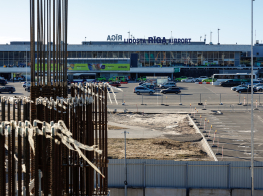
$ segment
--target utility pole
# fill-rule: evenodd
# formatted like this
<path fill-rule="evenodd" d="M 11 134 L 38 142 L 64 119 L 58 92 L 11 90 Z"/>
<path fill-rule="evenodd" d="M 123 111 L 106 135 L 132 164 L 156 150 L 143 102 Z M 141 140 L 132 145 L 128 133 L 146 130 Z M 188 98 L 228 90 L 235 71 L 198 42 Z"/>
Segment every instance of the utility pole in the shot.
<path fill-rule="evenodd" d="M 253 110 L 253 1 L 255 0 L 251 0 L 251 196 L 254 196 L 254 133 Z"/>
<path fill-rule="evenodd" d="M 218 46 L 220 44 L 219 41 L 219 30 L 221 29 L 218 29 Z"/>
<path fill-rule="evenodd" d="M 125 179 L 124 183 L 125 187 L 125 196 L 127 196 L 127 184 L 128 186 L 127 179 L 127 169 L 126 154 L 126 133 L 130 134 L 129 133 L 129 132 L 124 131 L 124 133 L 123 131 L 124 135 L 125 149 L 125 169 L 124 167 L 125 171 Z"/>

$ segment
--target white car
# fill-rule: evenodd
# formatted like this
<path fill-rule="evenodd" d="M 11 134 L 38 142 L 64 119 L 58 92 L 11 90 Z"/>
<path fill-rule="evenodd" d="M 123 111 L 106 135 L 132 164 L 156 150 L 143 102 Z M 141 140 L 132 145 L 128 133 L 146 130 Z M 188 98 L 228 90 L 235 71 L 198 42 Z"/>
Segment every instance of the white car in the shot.
<path fill-rule="evenodd" d="M 261 87 L 260 85 L 256 87 L 257 91 L 258 91 L 262 92 L 263 90 L 263 84 Z"/>
<path fill-rule="evenodd" d="M 196 78 L 196 82 L 200 82 L 205 79 L 209 79 L 208 78 L 207 76 L 201 76 L 198 78 Z"/>
<path fill-rule="evenodd" d="M 231 90 L 234 91 L 242 89 L 247 87 L 247 85 L 239 85 L 237 86 L 231 87 Z"/>
<path fill-rule="evenodd" d="M 195 82 L 196 80 L 196 79 L 192 77 L 188 77 L 187 79 L 182 79 L 181 82 Z"/>

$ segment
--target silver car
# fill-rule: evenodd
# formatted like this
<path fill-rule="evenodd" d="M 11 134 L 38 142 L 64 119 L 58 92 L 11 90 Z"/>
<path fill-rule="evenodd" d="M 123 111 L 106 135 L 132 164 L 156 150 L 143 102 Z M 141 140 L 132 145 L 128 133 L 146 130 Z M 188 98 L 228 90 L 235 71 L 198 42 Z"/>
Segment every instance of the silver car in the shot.
<path fill-rule="evenodd" d="M 165 89 L 163 88 L 176 87 L 176 83 L 174 82 L 168 82 L 163 84 L 162 84 L 158 87 Z"/>
<path fill-rule="evenodd" d="M 182 78 L 181 82 L 195 82 L 196 80 L 196 79 L 192 77 L 187 77 L 189 78 L 183 79 Z"/>
<path fill-rule="evenodd" d="M 134 93 L 136 93 L 138 95 L 142 93 L 149 93 L 151 95 L 156 92 L 155 91 L 154 89 L 150 89 L 146 87 L 142 86 L 137 86 L 136 88 L 135 86 Z"/>

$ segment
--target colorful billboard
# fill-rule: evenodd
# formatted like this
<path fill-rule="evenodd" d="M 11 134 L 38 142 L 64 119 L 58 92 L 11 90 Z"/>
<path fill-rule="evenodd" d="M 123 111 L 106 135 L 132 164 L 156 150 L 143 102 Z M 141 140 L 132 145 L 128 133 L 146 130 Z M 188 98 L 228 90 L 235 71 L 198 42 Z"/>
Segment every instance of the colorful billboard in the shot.
<path fill-rule="evenodd" d="M 91 63 L 87 64 L 74 63 L 72 64 L 67 64 L 67 70 L 70 71 L 130 71 L 130 64 L 96 64 Z M 51 64 L 51 70 L 53 70 L 53 64 Z M 46 63 L 45 68 L 47 71 L 47 65 Z M 37 68 L 37 65 L 35 65 L 35 68 Z"/>
<path fill-rule="evenodd" d="M 90 64 L 92 63 L 86 64 L 81 64 L 75 63 L 77 64 L 68 64 L 67 69 L 70 71 L 129 71 L 130 69 L 130 64 Z"/>

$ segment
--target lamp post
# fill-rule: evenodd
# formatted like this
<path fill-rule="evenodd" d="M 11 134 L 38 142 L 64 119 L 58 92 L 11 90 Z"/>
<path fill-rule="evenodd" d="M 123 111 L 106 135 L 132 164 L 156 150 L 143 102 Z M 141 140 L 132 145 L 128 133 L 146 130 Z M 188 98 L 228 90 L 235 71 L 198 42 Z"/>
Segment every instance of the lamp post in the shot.
<path fill-rule="evenodd" d="M 127 196 L 127 184 L 128 186 L 127 179 L 127 169 L 126 154 L 126 133 L 130 134 L 129 133 L 129 132 L 124 131 L 123 134 L 124 132 L 124 138 L 125 142 L 124 140 L 125 144 L 125 179 L 124 183 L 125 187 L 125 196 Z"/>
<path fill-rule="evenodd" d="M 212 43 L 212 30 L 210 33 L 210 43 Z"/>
<path fill-rule="evenodd" d="M 200 35 L 200 43 L 201 41 L 202 35 L 201 37 Z"/>
<path fill-rule="evenodd" d="M 253 1 L 255 0 L 251 0 L 251 196 L 254 196 L 254 140 L 254 135 L 253 128 L 254 130 L 253 117 Z"/>
<path fill-rule="evenodd" d="M 219 30 L 221 29 L 218 29 L 218 46 L 219 44 Z"/>

